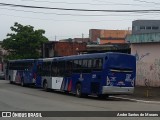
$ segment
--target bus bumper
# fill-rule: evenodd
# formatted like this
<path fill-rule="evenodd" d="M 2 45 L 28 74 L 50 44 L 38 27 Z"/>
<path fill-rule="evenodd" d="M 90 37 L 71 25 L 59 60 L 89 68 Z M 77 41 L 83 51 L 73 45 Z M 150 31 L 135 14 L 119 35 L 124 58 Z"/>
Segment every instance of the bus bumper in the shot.
<path fill-rule="evenodd" d="M 111 94 L 115 95 L 128 94 L 133 94 L 134 90 L 134 87 L 123 87 L 109 86 L 103 86 L 102 90 L 102 94 L 109 94 L 113 95 Z"/>

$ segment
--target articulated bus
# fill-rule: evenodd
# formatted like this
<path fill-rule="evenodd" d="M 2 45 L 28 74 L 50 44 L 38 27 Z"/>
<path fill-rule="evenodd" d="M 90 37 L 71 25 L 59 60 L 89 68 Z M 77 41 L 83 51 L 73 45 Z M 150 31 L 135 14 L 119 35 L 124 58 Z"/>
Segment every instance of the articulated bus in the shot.
<path fill-rule="evenodd" d="M 136 72 L 136 61 L 135 56 L 129 55 L 130 54 L 117 53 L 110 52 L 106 53 L 101 53 L 87 54 L 70 56 L 62 57 L 48 58 L 40 59 L 36 60 L 37 68 L 36 81 L 36 85 L 42 87 L 46 90 L 52 89 L 55 90 L 74 93 L 76 96 L 80 97 L 88 95 L 96 95 L 100 97 L 105 97 L 109 95 L 118 94 L 132 94 L 134 91 Z"/>
<path fill-rule="evenodd" d="M 36 62 L 34 59 L 25 59 L 23 60 L 9 60 L 7 64 L 6 75 L 6 79 L 9 79 L 10 83 L 12 83 L 21 84 L 22 86 L 29 85 L 33 85 L 35 84 L 36 76 L 35 77 L 37 69 Z"/>

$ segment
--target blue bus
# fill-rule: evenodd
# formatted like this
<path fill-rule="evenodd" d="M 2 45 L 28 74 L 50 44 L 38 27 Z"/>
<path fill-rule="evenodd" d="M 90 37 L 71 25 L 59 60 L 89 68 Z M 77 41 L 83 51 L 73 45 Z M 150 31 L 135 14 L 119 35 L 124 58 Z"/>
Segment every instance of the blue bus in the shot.
<path fill-rule="evenodd" d="M 13 83 L 20 84 L 21 86 L 30 85 L 35 85 L 37 67 L 36 64 L 36 60 L 32 59 L 24 59 L 22 60 L 9 60 L 7 64 L 6 75 L 6 79 L 7 79 L 11 82 L 9 83 Z"/>
<path fill-rule="evenodd" d="M 109 52 L 107 53 L 99 53 L 89 54 L 77 55 L 61 57 L 50 58 L 38 59 L 36 62 L 37 66 L 36 85 L 42 87 L 46 90 L 51 90 L 49 89 L 74 93 L 77 95 L 75 96 L 81 97 L 89 95 L 96 95 L 100 97 L 107 97 L 108 95 L 119 94 L 131 94 L 134 92 L 136 73 L 136 57 L 128 54 L 118 53 Z"/>

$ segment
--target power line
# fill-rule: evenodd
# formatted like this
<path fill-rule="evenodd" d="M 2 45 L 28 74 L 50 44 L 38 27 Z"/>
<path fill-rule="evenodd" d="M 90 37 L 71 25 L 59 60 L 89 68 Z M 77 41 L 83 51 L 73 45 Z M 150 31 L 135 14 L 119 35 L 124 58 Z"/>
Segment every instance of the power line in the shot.
<path fill-rule="evenodd" d="M 142 0 L 133 0 L 136 1 L 146 3 L 153 4 L 157 4 L 155 5 L 159 4 L 160 4 L 160 3 L 154 2 L 150 2 Z"/>
<path fill-rule="evenodd" d="M 11 10 L 12 11 L 25 12 L 33 13 L 38 14 L 36 13 L 41 14 L 46 14 L 44 15 L 49 14 L 53 15 L 51 14 L 58 15 L 72 16 L 82 16 L 95 17 L 100 16 L 104 17 L 109 16 L 142 16 L 142 14 L 138 15 L 139 14 L 135 15 L 137 14 L 128 14 L 130 15 L 124 14 L 105 14 L 99 15 L 101 14 L 96 15 L 90 14 L 65 14 L 55 13 L 41 12 L 34 11 L 20 10 L 14 9 L 4 8 L 0 8 L 0 9 Z"/>
<path fill-rule="evenodd" d="M 119 3 L 111 2 L 100 0 L 93 0 L 91 1 L 95 1 L 103 3 L 110 3 L 117 4 L 121 4 L 124 5 L 122 4 L 126 5 L 124 4 L 128 5 L 125 3 Z M 160 3 L 153 2 L 149 2 L 144 0 L 134 0 L 132 1 L 137 1 L 142 3 L 149 3 L 157 5 L 160 4 Z M 137 5 L 142 6 L 146 6 L 146 4 L 145 5 L 143 4 L 129 4 L 132 5 Z"/>
<path fill-rule="evenodd" d="M 40 3 L 52 3 L 65 4 L 73 4 L 86 5 L 92 5 L 96 6 L 94 5 L 99 6 L 113 5 L 129 5 L 134 6 L 132 5 L 141 6 L 145 6 L 142 4 L 134 4 L 120 3 L 116 3 L 110 2 L 110 4 L 106 3 L 108 4 L 102 3 L 104 4 L 95 3 L 97 4 L 91 3 L 80 3 L 66 2 L 56 2 L 44 0 L 43 1 L 33 0 L 20 0 L 23 1 L 30 1 Z"/>
<path fill-rule="evenodd" d="M 71 2 L 73 3 L 69 2 L 56 2 L 50 1 L 44 0 L 46 1 L 42 0 L 44 1 L 32 0 L 20 0 L 23 1 L 29 1 L 36 2 L 41 3 L 39 2 L 44 3 L 54 3 L 67 4 L 76 4 L 89 5 L 110 5 L 108 4 L 101 4 L 87 3 L 75 3 Z"/>
<path fill-rule="evenodd" d="M 156 9 L 144 10 L 107 10 L 93 9 L 76 9 L 62 8 L 47 7 L 34 6 L 20 5 L 14 4 L 0 3 L 0 5 L 5 6 L 18 7 L 29 8 L 44 9 L 50 9 L 54 10 L 52 9 L 56 10 L 71 11 L 81 11 L 96 12 L 126 12 L 124 13 L 129 12 L 142 12 L 140 13 L 147 12 L 155 12 L 160 11 L 160 10 Z"/>
<path fill-rule="evenodd" d="M 32 19 L 45 20 L 52 21 L 61 22 L 65 22 L 63 21 L 68 22 L 94 22 L 92 23 L 96 22 L 94 23 L 98 22 L 96 23 L 101 22 L 115 21 L 123 21 L 127 20 L 127 19 L 123 20 L 125 19 L 121 20 L 103 20 L 91 21 L 87 21 L 83 20 L 85 21 L 81 20 L 63 20 L 49 19 L 40 18 L 30 17 L 26 17 L 14 15 L 6 14 L 0 14 L 1 15 L 14 17 L 19 18 L 23 18 Z M 129 20 L 130 19 L 128 19 L 128 20 Z"/>

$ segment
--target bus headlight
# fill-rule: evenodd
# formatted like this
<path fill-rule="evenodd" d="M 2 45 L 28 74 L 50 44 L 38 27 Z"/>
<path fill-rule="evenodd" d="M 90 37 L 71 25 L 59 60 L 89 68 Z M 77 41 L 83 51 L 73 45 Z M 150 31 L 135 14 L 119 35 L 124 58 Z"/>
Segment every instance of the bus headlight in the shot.
<path fill-rule="evenodd" d="M 108 87 L 110 84 L 110 80 L 107 75 L 107 78 L 106 83 Z"/>
<path fill-rule="evenodd" d="M 134 80 L 135 82 L 134 78 L 132 81 L 131 79 L 131 84 L 134 88 L 134 82 L 135 84 Z"/>

